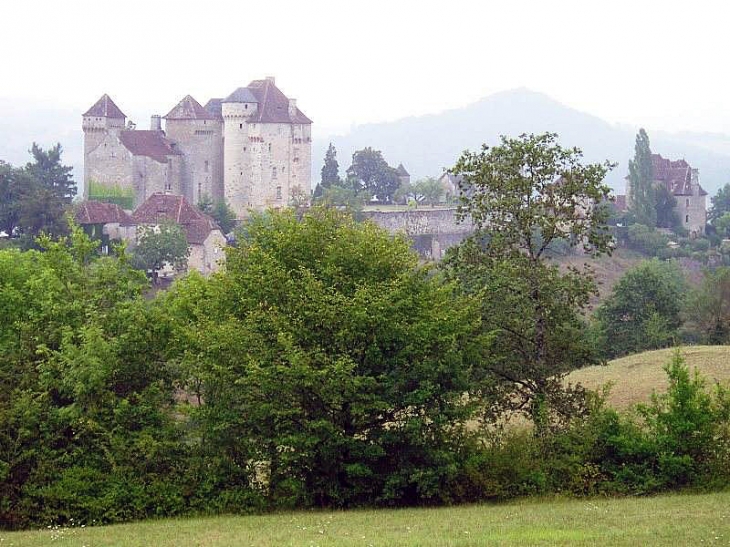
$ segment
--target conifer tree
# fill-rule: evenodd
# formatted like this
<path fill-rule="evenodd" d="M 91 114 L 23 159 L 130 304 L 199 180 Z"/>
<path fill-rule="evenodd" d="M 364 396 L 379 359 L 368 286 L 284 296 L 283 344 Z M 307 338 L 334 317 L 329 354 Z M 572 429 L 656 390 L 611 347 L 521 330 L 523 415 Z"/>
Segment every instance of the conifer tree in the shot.
<path fill-rule="evenodd" d="M 323 194 L 325 190 L 333 186 L 340 186 L 342 182 L 339 175 L 339 165 L 336 156 L 336 150 L 333 144 L 330 143 L 324 158 L 324 164 L 321 170 L 321 180 L 314 192 L 314 197 L 319 197 Z"/>
<path fill-rule="evenodd" d="M 636 136 L 635 155 L 633 159 L 629 161 L 629 177 L 630 209 L 635 218 L 636 222 L 651 227 L 656 227 L 656 203 L 655 190 L 653 185 L 654 177 L 649 138 L 643 127 Z"/>

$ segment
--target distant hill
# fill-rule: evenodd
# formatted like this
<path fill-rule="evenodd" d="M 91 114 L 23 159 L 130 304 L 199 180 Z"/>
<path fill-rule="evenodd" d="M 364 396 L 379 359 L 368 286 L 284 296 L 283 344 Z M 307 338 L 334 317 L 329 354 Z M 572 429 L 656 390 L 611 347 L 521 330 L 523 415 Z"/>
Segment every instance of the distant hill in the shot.
<path fill-rule="evenodd" d="M 543 94 L 521 88 L 491 95 L 466 107 L 423 116 L 406 118 L 392 122 L 357 126 L 348 135 L 317 138 L 316 133 L 313 149 L 313 183 L 319 180 L 319 172 L 328 143 L 333 141 L 338 151 L 338 158 L 342 171 L 349 166 L 352 153 L 368 145 L 380 150 L 391 165 L 404 164 L 413 177 L 436 176 L 453 164 L 464 149 L 478 149 L 482 143 L 496 144 L 501 134 L 515 136 L 522 133 L 557 132 L 562 145 L 582 148 L 588 161 L 610 160 L 619 164 L 606 180 L 619 193 L 623 193 L 628 160 L 632 155 L 637 128 L 611 124 L 597 117 L 568 107 Z M 654 152 L 673 158 L 684 158 L 699 169 L 703 187 L 713 195 L 720 186 L 730 181 L 730 135 L 691 133 L 672 134 L 652 131 L 647 127 Z"/>
<path fill-rule="evenodd" d="M 674 349 L 664 349 L 632 355 L 611 361 L 608 365 L 589 367 L 572 372 L 567 378 L 569 382 L 582 384 L 589 389 L 599 389 L 608 382 L 613 383 L 608 400 L 609 405 L 617 409 L 625 409 L 637 403 L 646 403 L 650 401 L 652 391 L 667 392 L 667 377 L 662 367 L 671 360 Z M 697 369 L 707 382 L 707 387 L 711 389 L 716 381 L 727 386 L 730 381 L 730 346 L 688 346 L 681 348 L 681 352 L 690 368 Z"/>

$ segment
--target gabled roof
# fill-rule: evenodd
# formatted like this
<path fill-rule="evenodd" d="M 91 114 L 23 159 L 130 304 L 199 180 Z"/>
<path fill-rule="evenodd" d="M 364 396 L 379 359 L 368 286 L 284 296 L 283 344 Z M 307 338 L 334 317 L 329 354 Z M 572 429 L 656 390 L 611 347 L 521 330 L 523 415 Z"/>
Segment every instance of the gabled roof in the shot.
<path fill-rule="evenodd" d="M 156 225 L 165 219 L 170 220 L 180 225 L 186 233 L 186 237 L 189 244 L 203 244 L 205 240 L 213 230 L 221 230 L 214 220 L 189 203 L 184 197 L 168 194 L 154 193 L 132 213 L 132 220 L 138 224 L 145 224 Z"/>
<path fill-rule="evenodd" d="M 186 95 L 164 118 L 167 120 L 211 120 L 216 118 L 211 113 L 200 105 L 191 95 Z"/>
<path fill-rule="evenodd" d="M 410 176 L 406 169 L 405 168 L 401 162 L 396 169 L 398 176 Z"/>
<path fill-rule="evenodd" d="M 153 130 L 124 130 L 120 132 L 120 140 L 125 147 L 134 155 L 139 156 L 147 156 L 161 163 L 166 163 L 169 156 L 180 155 L 180 151 L 174 148 L 174 142 L 166 138 L 164 132 Z"/>
<path fill-rule="evenodd" d="M 132 219 L 119 205 L 90 200 L 84 201 L 78 204 L 75 209 L 75 220 L 79 225 L 97 224 L 118 223 L 123 226 L 133 225 Z"/>
<path fill-rule="evenodd" d="M 211 98 L 206 104 L 204 108 L 218 120 L 222 120 L 222 105 L 223 99 L 217 98 Z"/>
<path fill-rule="evenodd" d="M 104 94 L 87 112 L 82 115 L 85 117 L 102 117 L 119 119 L 123 119 L 127 118 L 107 94 Z"/>
<path fill-rule="evenodd" d="M 652 163 L 655 181 L 660 182 L 675 196 L 690 196 L 693 194 L 692 187 L 692 169 L 688 163 L 683 159 L 674 161 L 664 158 L 659 154 L 652 154 Z M 708 195 L 700 185 L 699 189 L 700 195 Z"/>
<path fill-rule="evenodd" d="M 254 80 L 245 88 L 239 89 L 247 89 L 255 98 L 258 103 L 258 107 L 256 113 L 249 118 L 249 122 L 272 123 L 310 124 L 313 122 L 307 117 L 297 107 L 292 115 L 289 114 L 289 100 L 275 85 L 271 80 Z"/>
<path fill-rule="evenodd" d="M 222 100 L 222 102 L 227 103 L 259 103 L 258 99 L 248 88 L 244 87 L 240 87 L 233 91 L 229 96 Z"/>

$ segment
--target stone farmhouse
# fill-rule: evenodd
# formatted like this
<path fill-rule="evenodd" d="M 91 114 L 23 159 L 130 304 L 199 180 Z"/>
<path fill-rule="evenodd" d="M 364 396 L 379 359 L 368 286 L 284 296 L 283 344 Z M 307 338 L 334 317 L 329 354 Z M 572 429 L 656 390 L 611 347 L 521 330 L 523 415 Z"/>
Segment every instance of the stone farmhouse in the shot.
<path fill-rule="evenodd" d="M 102 241 L 102 252 L 108 252 L 108 247 L 111 241 L 125 241 L 131 249 L 137 244 L 140 226 L 159 226 L 163 220 L 170 220 L 180 225 L 184 232 L 189 246 L 188 269 L 192 269 L 206 275 L 218 270 L 223 264 L 225 257 L 223 250 L 227 243 L 225 238 L 215 221 L 190 204 L 184 197 L 161 193 L 154 193 L 129 216 L 119 205 L 90 200 L 84 201 L 77 205 L 75 212 L 75 219 L 91 236 Z"/>
<path fill-rule="evenodd" d="M 660 154 L 652 154 L 652 161 L 654 176 L 654 182 L 656 186 L 662 185 L 674 196 L 677 202 L 675 209 L 685 229 L 693 236 L 698 236 L 704 234 L 705 228 L 707 222 L 706 201 L 707 192 L 700 186 L 698 169 L 692 167 L 683 159 L 673 161 L 662 157 Z M 630 187 L 626 176 L 627 184 L 627 196 L 618 196 L 616 201 L 617 207 L 625 206 L 630 209 L 631 203 Z"/>
<path fill-rule="evenodd" d="M 210 99 L 204 107 L 190 95 L 186 96 L 164 116 L 152 116 L 150 130 L 138 130 L 108 95 L 102 96 L 83 116 L 82 127 L 84 134 L 84 199 L 118 203 L 127 211 L 139 206 L 155 193 L 185 196 L 188 203 L 197 204 L 206 196 L 216 199 L 225 199 L 241 219 L 250 210 L 286 207 L 295 192 L 311 195 L 311 120 L 297 107 L 296 100 L 288 98 L 277 88 L 273 76 L 234 90 L 228 97 Z"/>

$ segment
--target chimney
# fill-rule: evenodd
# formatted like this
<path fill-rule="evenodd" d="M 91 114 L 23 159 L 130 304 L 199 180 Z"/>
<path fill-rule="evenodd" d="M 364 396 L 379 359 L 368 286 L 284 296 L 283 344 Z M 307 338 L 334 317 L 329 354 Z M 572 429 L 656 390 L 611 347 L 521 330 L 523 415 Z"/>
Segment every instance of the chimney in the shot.
<path fill-rule="evenodd" d="M 289 101 L 288 111 L 290 116 L 295 116 L 297 111 L 296 100 L 297 99 L 290 98 Z"/>
<path fill-rule="evenodd" d="M 160 131 L 162 130 L 161 121 L 161 116 L 159 115 L 152 115 L 151 118 L 150 129 L 154 131 Z"/>
<path fill-rule="evenodd" d="M 275 77 L 273 76 L 268 76 L 265 78 L 267 82 L 272 83 L 270 84 L 275 85 Z"/>

